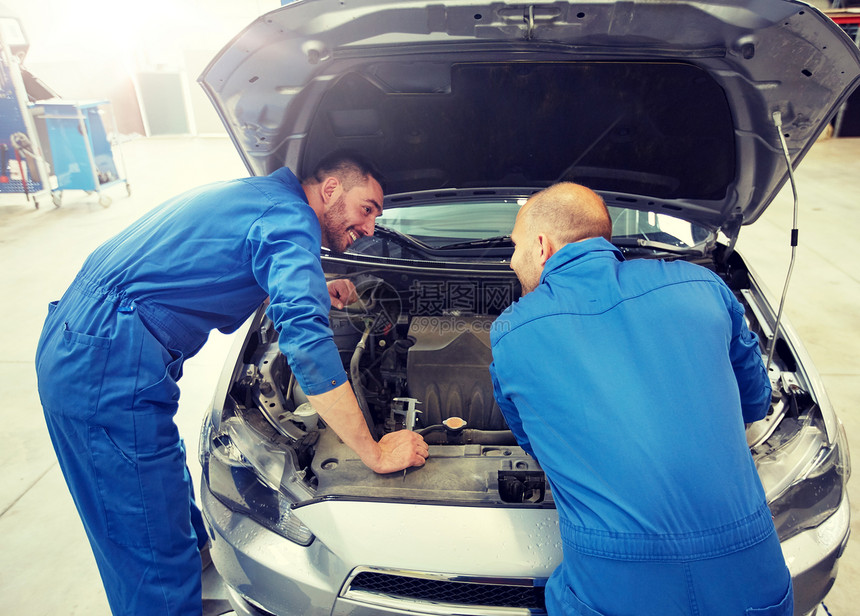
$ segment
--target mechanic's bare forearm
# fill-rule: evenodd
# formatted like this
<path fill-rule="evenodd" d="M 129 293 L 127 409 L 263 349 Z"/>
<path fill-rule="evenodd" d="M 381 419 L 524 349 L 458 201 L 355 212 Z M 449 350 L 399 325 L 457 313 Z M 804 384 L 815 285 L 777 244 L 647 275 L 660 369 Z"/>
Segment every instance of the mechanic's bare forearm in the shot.
<path fill-rule="evenodd" d="M 311 404 L 325 422 L 361 459 L 363 463 L 375 471 L 382 456 L 381 448 L 372 436 L 349 383 L 345 383 L 328 392 L 307 397 Z"/>

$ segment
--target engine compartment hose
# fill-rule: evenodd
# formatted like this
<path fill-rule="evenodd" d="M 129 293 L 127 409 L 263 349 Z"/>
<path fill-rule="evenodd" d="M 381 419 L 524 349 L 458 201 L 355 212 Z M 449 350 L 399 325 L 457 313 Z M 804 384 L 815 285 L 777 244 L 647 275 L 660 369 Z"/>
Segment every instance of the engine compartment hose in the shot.
<path fill-rule="evenodd" d="M 511 430 L 490 430 L 468 429 L 463 430 L 458 433 L 454 433 L 446 428 L 443 424 L 435 424 L 417 431 L 428 444 L 439 445 L 456 445 L 473 444 L 507 446 L 517 446 L 518 444 Z"/>
<path fill-rule="evenodd" d="M 361 380 L 360 363 L 361 358 L 366 348 L 367 341 L 371 332 L 373 325 L 373 321 L 369 320 L 366 323 L 365 330 L 353 353 L 350 363 L 350 380 L 357 401 L 371 435 L 375 440 L 379 440 L 376 431 L 375 426 L 369 411 Z"/>

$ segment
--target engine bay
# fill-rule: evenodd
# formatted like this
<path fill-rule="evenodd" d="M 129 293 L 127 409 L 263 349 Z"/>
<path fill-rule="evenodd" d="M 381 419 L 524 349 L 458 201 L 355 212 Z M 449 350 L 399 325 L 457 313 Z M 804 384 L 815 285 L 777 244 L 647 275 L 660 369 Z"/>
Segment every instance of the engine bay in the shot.
<path fill-rule="evenodd" d="M 244 362 L 231 392 L 246 420 L 254 414 L 266 421 L 250 421 L 292 452 L 317 497 L 329 495 L 383 498 L 412 498 L 450 500 L 502 502 L 550 502 L 539 465 L 518 446 L 493 398 L 493 386 L 487 369 L 491 361 L 490 328 L 495 316 L 444 309 L 441 314 L 422 313 L 416 293 L 427 293 L 410 281 L 414 301 L 404 310 L 403 299 L 411 291 L 396 288 L 381 277 L 363 276 L 355 282 L 359 300 L 330 314 L 330 324 L 345 368 L 370 431 L 376 439 L 389 432 L 406 428 L 420 432 L 431 447 L 431 457 L 424 469 L 386 475 L 375 475 L 317 416 L 296 382 L 278 345 L 278 334 L 272 322 L 262 313 L 247 343 Z M 482 289 L 496 294 L 501 288 L 513 293 L 512 281 L 491 280 L 480 285 Z M 427 309 L 438 309 L 438 303 L 428 301 Z"/>
<path fill-rule="evenodd" d="M 538 463 L 518 446 L 494 400 L 488 368 L 491 361 L 490 327 L 496 316 L 520 293 L 514 276 L 493 268 L 469 279 L 465 290 L 462 276 L 382 270 L 335 273 L 332 277 L 352 277 L 360 300 L 330 314 L 330 323 L 340 355 L 370 431 L 376 439 L 389 432 L 405 428 L 419 431 L 431 447 L 425 467 L 387 475 L 375 475 L 320 419 L 297 384 L 278 346 L 278 332 L 261 308 L 245 343 L 229 394 L 232 412 L 225 412 L 226 425 L 241 420 L 265 438 L 266 446 L 284 457 L 305 498 L 342 497 L 541 506 L 553 506 L 551 493 Z M 748 442 L 757 461 L 773 453 L 816 419 L 815 404 L 796 371 L 797 365 L 787 344 L 780 340 L 770 371 L 775 397 L 768 418 L 747 427 Z M 734 256 L 720 269 L 714 261 L 702 264 L 719 270 L 746 309 L 749 327 L 764 343 L 771 334 L 742 262 Z"/>

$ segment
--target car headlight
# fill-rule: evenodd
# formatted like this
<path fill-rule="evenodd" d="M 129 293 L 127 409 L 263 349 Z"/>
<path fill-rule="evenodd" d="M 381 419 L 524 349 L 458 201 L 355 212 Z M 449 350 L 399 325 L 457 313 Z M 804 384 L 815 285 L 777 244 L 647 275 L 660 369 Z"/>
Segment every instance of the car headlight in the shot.
<path fill-rule="evenodd" d="M 210 491 L 220 502 L 233 511 L 244 514 L 270 530 L 298 544 L 306 546 L 313 542 L 314 536 L 311 532 L 292 511 L 293 503 L 308 497 L 295 483 L 290 481 L 294 462 L 291 451 L 279 450 L 275 448 L 237 416 L 222 421 L 217 435 L 206 429 L 203 436 L 209 448 L 202 457 L 204 472 Z"/>
<path fill-rule="evenodd" d="M 818 411 L 797 420 L 783 420 L 781 427 L 782 434 L 775 434 L 771 440 L 776 443 L 775 447 L 755 459 L 779 537 L 783 541 L 805 530 L 816 527 L 832 515 L 840 505 L 850 472 L 850 462 L 845 431 L 840 422 L 836 440 L 830 442 Z"/>

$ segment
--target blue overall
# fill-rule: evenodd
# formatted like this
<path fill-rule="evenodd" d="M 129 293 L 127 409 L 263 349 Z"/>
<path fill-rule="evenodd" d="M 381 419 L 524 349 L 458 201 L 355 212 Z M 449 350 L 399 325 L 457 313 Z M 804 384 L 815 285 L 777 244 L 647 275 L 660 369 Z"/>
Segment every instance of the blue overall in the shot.
<path fill-rule="evenodd" d="M 198 549 L 206 540 L 185 463 L 185 451 L 173 418 L 178 406 L 182 362 L 199 351 L 213 328 L 233 332 L 269 296 L 268 312 L 280 333 L 280 345 L 305 393 L 321 394 L 347 381 L 328 324 L 330 300 L 320 262 L 321 227 L 296 177 L 286 168 L 267 176 L 219 183 L 189 191 L 164 203 L 94 251 L 60 301 L 51 303 L 36 355 L 39 392 L 56 454 L 89 538 L 113 614 L 188 615 L 201 614 L 201 564 Z"/>
<path fill-rule="evenodd" d="M 771 388 L 755 335 L 747 329 L 743 308 L 717 274 L 690 263 L 640 259 L 626 261 L 610 242 L 598 238 L 565 245 L 547 261 L 536 289 L 516 302 L 496 320 L 491 335 L 495 397 L 520 444 L 539 461 L 547 476 L 559 514 L 564 559 L 547 582 L 546 598 L 549 614 L 614 615 L 735 615 L 780 616 L 793 613 L 791 582 L 757 472 L 746 442 L 743 424 L 763 418 L 770 404 Z"/>

